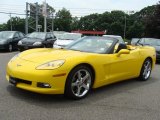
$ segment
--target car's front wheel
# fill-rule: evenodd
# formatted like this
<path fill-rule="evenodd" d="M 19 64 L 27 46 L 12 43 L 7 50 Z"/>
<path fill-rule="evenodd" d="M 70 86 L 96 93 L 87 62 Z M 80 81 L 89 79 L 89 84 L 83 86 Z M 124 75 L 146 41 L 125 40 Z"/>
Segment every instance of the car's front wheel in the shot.
<path fill-rule="evenodd" d="M 142 68 L 141 67 L 141 72 L 139 78 L 139 80 L 144 81 L 148 80 L 151 74 L 152 68 L 152 61 L 151 60 L 147 58 L 144 62 Z"/>
<path fill-rule="evenodd" d="M 83 66 L 78 66 L 76 67 L 70 72 L 68 77 L 67 78 L 65 89 L 65 96 L 66 96 L 73 99 L 80 99 L 86 97 L 90 90 L 92 85 L 93 79 L 93 75 L 91 70 L 87 67 L 82 65 Z"/>
<path fill-rule="evenodd" d="M 8 47 L 8 52 L 12 52 L 13 51 L 13 47 L 12 44 L 9 44 Z"/>

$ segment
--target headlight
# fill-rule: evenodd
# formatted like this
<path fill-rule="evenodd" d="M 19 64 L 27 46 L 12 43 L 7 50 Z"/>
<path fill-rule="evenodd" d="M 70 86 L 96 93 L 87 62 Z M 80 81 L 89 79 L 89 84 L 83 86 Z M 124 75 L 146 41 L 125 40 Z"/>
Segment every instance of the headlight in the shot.
<path fill-rule="evenodd" d="M 36 68 L 38 70 L 51 70 L 61 67 L 65 62 L 65 60 L 56 60 L 54 61 L 48 62 L 41 65 Z"/>
<path fill-rule="evenodd" d="M 22 45 L 22 41 L 20 41 L 19 40 L 18 45 Z"/>
<path fill-rule="evenodd" d="M 43 43 L 41 42 L 36 42 L 32 45 L 41 45 Z"/>
<path fill-rule="evenodd" d="M 11 58 L 10 62 L 14 61 L 19 55 L 20 54 L 16 54 L 15 56 Z"/>

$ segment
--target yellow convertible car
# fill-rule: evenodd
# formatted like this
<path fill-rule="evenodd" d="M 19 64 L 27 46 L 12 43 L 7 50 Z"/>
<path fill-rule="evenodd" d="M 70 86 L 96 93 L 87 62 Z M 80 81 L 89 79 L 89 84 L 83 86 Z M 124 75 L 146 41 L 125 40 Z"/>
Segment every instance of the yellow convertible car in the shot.
<path fill-rule="evenodd" d="M 90 37 L 92 36 L 79 39 L 63 49 L 49 49 L 45 48 L 28 50 L 14 56 L 9 62 L 7 66 L 6 79 L 12 84 L 19 88 L 34 92 L 45 94 L 63 94 L 68 97 L 74 99 L 80 99 L 86 97 L 92 88 L 97 88 L 102 86 L 120 81 L 129 79 L 134 78 L 139 78 L 139 80 L 145 81 L 149 79 L 152 70 L 155 64 L 156 56 L 155 50 L 153 47 L 145 46 L 131 46 L 120 43 L 119 44 L 117 39 L 106 37 Z"/>

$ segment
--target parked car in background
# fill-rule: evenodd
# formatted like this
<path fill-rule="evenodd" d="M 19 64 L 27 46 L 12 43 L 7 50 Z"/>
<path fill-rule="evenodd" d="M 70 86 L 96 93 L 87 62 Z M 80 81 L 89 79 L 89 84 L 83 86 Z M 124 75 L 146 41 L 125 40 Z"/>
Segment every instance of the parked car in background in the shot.
<path fill-rule="evenodd" d="M 55 48 L 62 48 L 66 46 L 72 42 L 82 37 L 82 34 L 80 33 L 63 33 L 65 34 L 61 34 L 55 42 L 53 46 Z"/>
<path fill-rule="evenodd" d="M 139 38 L 132 38 L 131 41 L 131 45 L 136 45 L 136 43 L 141 39 Z"/>
<path fill-rule="evenodd" d="M 17 49 L 17 44 L 19 41 L 19 40 L 23 39 L 25 35 L 21 32 L 17 31 L 1 31 L 0 34 L 0 50 L 6 50 L 10 52 L 15 49 Z"/>
<path fill-rule="evenodd" d="M 152 38 L 142 38 L 136 43 L 141 45 L 144 46 L 151 46 L 155 48 L 156 50 L 156 59 L 159 63 L 160 59 L 160 39 Z"/>
<path fill-rule="evenodd" d="M 117 35 L 103 35 L 104 37 L 108 37 L 118 39 L 119 40 L 119 44 L 120 43 L 126 44 L 125 43 L 122 37 Z"/>
<path fill-rule="evenodd" d="M 56 35 L 57 40 L 62 34 L 67 33 L 69 32 L 61 31 L 54 31 L 53 33 L 55 37 Z"/>
<path fill-rule="evenodd" d="M 23 39 L 18 42 L 18 47 L 20 51 L 22 51 L 33 48 L 44 48 L 42 47 L 52 48 L 53 46 L 54 41 L 55 43 L 56 38 L 53 34 L 52 32 L 45 32 L 47 33 L 43 32 L 34 32 L 28 35 Z"/>

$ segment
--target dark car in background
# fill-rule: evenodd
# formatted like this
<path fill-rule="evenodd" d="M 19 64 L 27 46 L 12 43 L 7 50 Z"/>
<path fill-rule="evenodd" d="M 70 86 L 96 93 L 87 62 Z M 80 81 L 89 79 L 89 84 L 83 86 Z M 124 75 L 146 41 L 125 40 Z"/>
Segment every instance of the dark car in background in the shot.
<path fill-rule="evenodd" d="M 159 63 L 160 61 L 160 39 L 152 38 L 142 38 L 136 43 L 144 46 L 153 46 L 156 50 L 156 58 Z"/>
<path fill-rule="evenodd" d="M 53 34 L 52 32 L 34 32 L 29 34 L 26 36 L 26 37 L 18 42 L 18 47 L 20 51 L 22 51 L 33 48 L 44 48 L 42 47 L 46 48 L 44 47 L 48 48 L 52 48 L 54 43 L 56 39 L 56 38 Z"/>
<path fill-rule="evenodd" d="M 0 34 L 0 50 L 6 50 L 10 52 L 15 49 L 17 49 L 17 44 L 19 41 L 19 40 L 23 39 L 25 35 L 21 32 L 17 31 L 1 31 Z"/>

